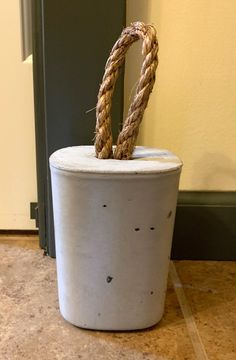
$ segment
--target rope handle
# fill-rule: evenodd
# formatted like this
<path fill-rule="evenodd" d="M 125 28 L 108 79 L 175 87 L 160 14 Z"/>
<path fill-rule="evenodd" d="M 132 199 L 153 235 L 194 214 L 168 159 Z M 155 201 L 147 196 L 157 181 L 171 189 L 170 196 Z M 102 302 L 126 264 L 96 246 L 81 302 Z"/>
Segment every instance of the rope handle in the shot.
<path fill-rule="evenodd" d="M 130 159 L 132 155 L 142 119 L 148 103 L 149 97 L 154 85 L 155 79 L 155 74 L 158 63 L 158 59 L 157 55 L 158 49 L 158 43 L 155 28 L 151 25 L 147 25 L 141 22 L 135 22 L 123 30 L 119 38 L 113 46 L 105 67 L 105 71 L 99 91 L 96 109 L 96 128 L 95 145 L 96 157 L 100 159 L 106 159 L 114 157 L 116 159 Z M 139 39 L 142 39 L 142 54 L 144 58 L 141 69 L 140 77 L 133 100 L 129 108 L 127 116 L 117 140 L 117 144 L 113 155 L 112 146 L 111 115 L 111 108 L 112 98 L 116 81 L 121 67 L 124 61 L 126 53 L 131 45 Z"/>

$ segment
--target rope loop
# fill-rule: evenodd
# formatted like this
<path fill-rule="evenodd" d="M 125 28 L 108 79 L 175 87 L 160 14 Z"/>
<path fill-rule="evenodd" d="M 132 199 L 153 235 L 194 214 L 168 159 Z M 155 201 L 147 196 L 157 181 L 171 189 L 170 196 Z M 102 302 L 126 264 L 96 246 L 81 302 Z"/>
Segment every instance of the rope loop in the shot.
<path fill-rule="evenodd" d="M 157 55 L 158 49 L 158 43 L 155 28 L 151 25 L 147 25 L 141 22 L 135 22 L 123 30 L 119 38 L 113 46 L 105 67 L 105 71 L 99 91 L 96 109 L 96 128 L 95 145 L 96 157 L 100 159 L 106 159 L 114 157 L 116 159 L 130 159 L 132 155 L 142 119 L 148 103 L 149 97 L 154 85 L 155 79 L 155 74 L 158 63 L 158 59 Z M 111 110 L 112 98 L 116 81 L 121 67 L 124 61 L 126 53 L 131 45 L 139 39 L 143 40 L 142 47 L 142 54 L 144 58 L 141 69 L 139 80 L 133 100 L 129 108 L 127 116 L 125 120 L 121 131 L 118 137 L 116 146 L 113 155 L 112 146 L 111 115 Z"/>

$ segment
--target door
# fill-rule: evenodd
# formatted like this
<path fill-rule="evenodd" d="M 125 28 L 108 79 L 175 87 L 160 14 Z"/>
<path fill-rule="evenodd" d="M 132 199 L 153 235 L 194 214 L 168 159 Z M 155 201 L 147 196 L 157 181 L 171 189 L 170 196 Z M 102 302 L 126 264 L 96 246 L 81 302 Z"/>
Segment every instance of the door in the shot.
<path fill-rule="evenodd" d="M 95 123 L 95 110 L 97 94 L 104 70 L 105 63 L 112 45 L 119 35 L 125 23 L 125 0 L 118 0 L 114 2 L 107 0 L 98 1 L 56 0 L 39 1 L 33 0 L 33 46 L 35 114 L 37 164 L 38 203 L 39 217 L 39 231 L 41 247 L 51 256 L 55 256 L 52 203 L 51 198 L 50 175 L 48 164 L 48 157 L 57 149 L 68 146 L 87 144 L 92 144 L 94 135 Z M 117 83 L 116 90 L 113 100 L 113 127 L 114 139 L 121 122 L 123 109 L 123 76 L 121 75 Z"/>

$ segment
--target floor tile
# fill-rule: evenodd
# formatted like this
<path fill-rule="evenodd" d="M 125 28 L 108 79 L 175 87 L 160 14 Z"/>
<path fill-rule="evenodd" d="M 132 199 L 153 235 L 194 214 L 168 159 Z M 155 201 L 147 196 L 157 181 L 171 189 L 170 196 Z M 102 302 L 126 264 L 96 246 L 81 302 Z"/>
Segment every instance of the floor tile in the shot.
<path fill-rule="evenodd" d="M 236 360 L 236 262 L 198 261 L 179 261 L 174 263 L 183 286 L 183 288 L 197 325 L 198 330 L 208 356 L 210 360 Z"/>
<path fill-rule="evenodd" d="M 0 244 L 3 244 L 15 247 L 18 247 L 32 249 L 39 249 L 39 239 L 38 235 L 14 235 L 0 234 Z"/>

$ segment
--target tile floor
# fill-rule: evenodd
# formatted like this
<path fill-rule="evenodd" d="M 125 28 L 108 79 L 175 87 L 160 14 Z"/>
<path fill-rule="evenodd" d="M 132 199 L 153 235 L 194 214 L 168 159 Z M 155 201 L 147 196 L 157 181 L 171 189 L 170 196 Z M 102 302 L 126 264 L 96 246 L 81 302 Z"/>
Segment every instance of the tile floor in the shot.
<path fill-rule="evenodd" d="M 0 329 L 0 360 L 38 359 L 47 360 L 55 359 L 114 360 L 122 359 L 133 360 L 190 360 L 194 359 L 231 360 L 236 359 L 236 262 L 194 261 L 183 261 L 171 262 L 165 311 L 162 321 L 156 326 L 148 330 L 129 332 L 104 332 L 84 330 L 77 328 L 63 320 L 59 313 L 58 307 L 56 283 L 55 260 L 44 256 L 42 250 L 38 249 L 38 236 L 8 236 L 0 235 Z"/>

